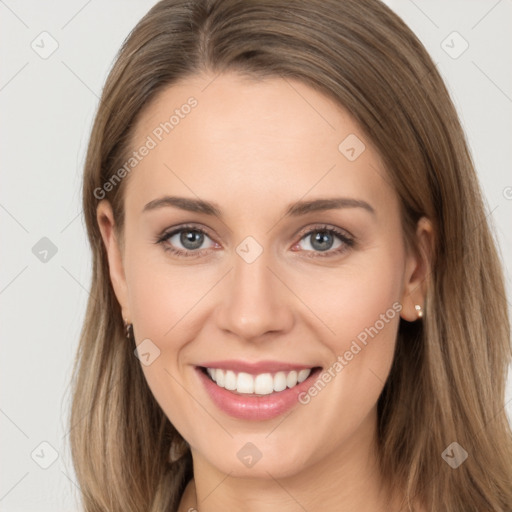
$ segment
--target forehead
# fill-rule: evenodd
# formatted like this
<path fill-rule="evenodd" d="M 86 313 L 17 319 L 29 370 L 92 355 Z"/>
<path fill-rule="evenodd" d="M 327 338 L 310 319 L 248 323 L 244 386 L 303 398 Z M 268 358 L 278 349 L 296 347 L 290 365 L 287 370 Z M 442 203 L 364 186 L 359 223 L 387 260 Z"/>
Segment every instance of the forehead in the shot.
<path fill-rule="evenodd" d="M 347 111 L 325 95 L 296 80 L 277 78 L 254 80 L 235 74 L 222 74 L 217 76 L 195 77 L 169 87 L 159 94 L 143 112 L 138 122 L 132 140 L 133 151 L 147 147 L 130 174 L 126 195 L 127 207 L 129 202 L 140 210 L 148 202 L 164 194 L 196 196 L 217 202 L 221 199 L 238 198 L 237 208 L 247 207 L 257 212 L 265 202 L 266 209 L 306 197 L 333 195 L 357 195 L 362 199 L 385 205 L 393 194 L 378 154 L 353 118 Z"/>

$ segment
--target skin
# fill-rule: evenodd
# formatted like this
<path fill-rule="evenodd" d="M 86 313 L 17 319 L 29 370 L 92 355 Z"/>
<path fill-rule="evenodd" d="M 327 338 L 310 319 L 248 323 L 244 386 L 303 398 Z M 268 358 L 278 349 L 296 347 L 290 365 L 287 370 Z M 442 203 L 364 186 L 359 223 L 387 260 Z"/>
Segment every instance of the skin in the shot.
<path fill-rule="evenodd" d="M 132 323 L 137 344 L 148 337 L 161 352 L 149 366 L 142 366 L 148 385 L 167 416 L 191 446 L 195 475 L 183 496 L 179 511 L 194 507 L 203 512 L 220 510 L 275 511 L 381 511 L 398 510 L 399 490 L 387 486 L 376 465 L 376 404 L 392 365 L 399 320 L 416 321 L 415 303 L 423 306 L 428 258 L 405 250 L 398 200 L 376 150 L 349 113 L 325 96 L 300 82 L 276 78 L 254 81 L 229 73 L 195 77 L 165 90 L 144 111 L 135 128 L 132 147 L 139 148 L 156 127 L 193 95 L 199 103 L 137 166 L 126 179 L 124 245 L 115 237 L 114 220 L 108 200 L 99 201 L 97 217 L 108 256 L 111 280 L 125 319 Z M 233 359 L 286 361 L 327 368 L 348 349 L 357 335 L 377 321 L 397 300 L 403 307 L 308 405 L 296 405 L 289 414 L 265 421 L 240 420 L 224 414 L 210 400 L 193 367 L 205 360 Z M 340 196 L 365 200 L 375 209 L 375 215 L 356 207 L 308 213 L 298 217 L 283 217 L 286 206 L 297 201 Z M 163 249 L 165 245 L 186 250 L 178 235 L 160 245 L 154 241 L 167 229 L 189 222 L 207 231 L 200 256 L 178 257 Z M 145 204 L 167 194 L 217 202 L 223 219 L 170 207 L 142 213 Z M 322 223 L 355 237 L 357 243 L 341 254 L 325 257 L 306 232 Z M 350 134 L 356 134 L 367 147 L 355 161 L 349 161 L 337 147 Z M 261 255 L 249 265 L 235 249 L 249 235 L 264 249 Z M 243 466 L 236 454 L 248 441 L 257 446 L 263 457 L 251 468 Z M 427 255 L 433 236 L 431 223 L 423 218 L 417 225 L 418 242 Z M 334 236 L 331 253 L 343 243 Z"/>

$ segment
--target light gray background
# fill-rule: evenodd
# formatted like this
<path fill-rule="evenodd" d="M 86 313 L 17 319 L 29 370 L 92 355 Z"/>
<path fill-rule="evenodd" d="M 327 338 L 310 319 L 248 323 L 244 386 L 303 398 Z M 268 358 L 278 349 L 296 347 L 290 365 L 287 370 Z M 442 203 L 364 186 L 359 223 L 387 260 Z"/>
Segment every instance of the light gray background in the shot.
<path fill-rule="evenodd" d="M 0 281 L 1 333 L 1 382 L 0 413 L 2 474 L 0 480 L 0 511 L 75 511 L 76 482 L 69 455 L 67 429 L 70 372 L 88 296 L 90 258 L 80 205 L 80 181 L 88 138 L 100 91 L 115 55 L 125 37 L 155 0 L 62 0 L 50 2 L 0 0 L 0 55 L 1 162 L 0 215 L 2 230 Z M 505 266 L 509 304 L 511 295 L 512 249 L 511 223 L 512 215 L 512 59 L 511 0 L 388 0 L 388 4 L 405 20 L 425 44 L 446 81 L 463 122 L 487 202 L 488 217 L 494 228 Z M 51 240 L 58 251 L 44 263 L 31 250 L 44 236 Z M 56 51 L 44 60 L 32 47 L 41 53 L 51 49 L 51 38 L 39 35 L 46 30 L 59 45 Z M 512 379 L 508 379 L 507 414 L 512 418 Z M 39 467 L 52 461 L 52 454 L 59 457 L 46 469 Z M 465 47 L 464 39 L 470 45 L 465 52 L 453 59 Z"/>

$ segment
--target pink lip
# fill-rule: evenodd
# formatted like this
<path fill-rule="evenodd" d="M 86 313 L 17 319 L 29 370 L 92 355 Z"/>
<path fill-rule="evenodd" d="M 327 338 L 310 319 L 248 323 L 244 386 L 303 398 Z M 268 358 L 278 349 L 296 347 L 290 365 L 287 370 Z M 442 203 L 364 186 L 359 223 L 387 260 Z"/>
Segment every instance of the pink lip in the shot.
<path fill-rule="evenodd" d="M 223 360 L 221 361 L 214 361 L 201 363 L 198 365 L 206 368 L 213 368 L 217 369 L 231 370 L 237 373 L 243 372 L 254 375 L 265 373 L 275 373 L 281 371 L 286 371 L 284 372 L 295 370 L 299 371 L 303 369 L 310 369 L 316 365 L 305 365 L 295 364 L 273 361 L 248 362 L 233 360 Z"/>
<path fill-rule="evenodd" d="M 224 412 L 229 415 L 240 419 L 251 420 L 265 420 L 273 418 L 283 414 L 295 406 L 299 404 L 298 395 L 308 389 L 321 370 L 320 368 L 315 369 L 306 380 L 292 388 L 288 388 L 282 391 L 263 396 L 238 394 L 220 387 L 208 377 L 200 367 L 195 367 L 196 371 L 208 394 L 215 405 Z M 223 367 L 216 364 L 208 367 L 219 368 Z M 292 366 L 292 369 L 302 368 L 299 366 Z M 270 372 L 268 364 L 264 367 Z M 280 365 L 279 370 L 283 369 L 283 365 Z M 232 365 L 227 369 L 233 369 Z"/>

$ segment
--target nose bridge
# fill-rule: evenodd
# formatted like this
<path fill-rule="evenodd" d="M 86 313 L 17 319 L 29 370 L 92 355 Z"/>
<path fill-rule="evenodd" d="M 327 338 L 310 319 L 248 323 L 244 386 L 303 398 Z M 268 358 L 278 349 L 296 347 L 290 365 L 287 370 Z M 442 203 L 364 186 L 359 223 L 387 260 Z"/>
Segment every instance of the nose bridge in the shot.
<path fill-rule="evenodd" d="M 236 251 L 233 255 L 233 270 L 229 274 L 228 283 L 225 298 L 222 303 L 218 318 L 220 327 L 230 331 L 242 338 L 254 340 L 268 332 L 284 331 L 290 328 L 293 317 L 288 300 L 283 295 L 282 285 L 270 269 L 274 266 L 272 262 L 271 251 L 267 250 L 252 237 L 247 237 L 237 246 Z"/>

